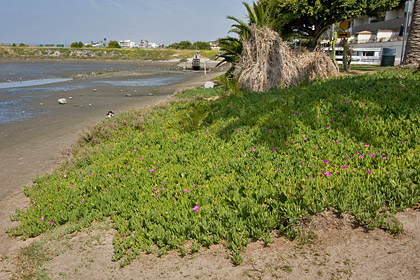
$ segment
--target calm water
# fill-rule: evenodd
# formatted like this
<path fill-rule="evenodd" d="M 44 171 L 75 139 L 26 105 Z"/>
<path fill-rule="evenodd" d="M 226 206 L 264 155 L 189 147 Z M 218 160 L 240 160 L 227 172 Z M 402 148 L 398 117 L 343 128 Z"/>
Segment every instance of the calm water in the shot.
<path fill-rule="evenodd" d="M 174 84 L 184 79 L 183 75 L 175 74 L 170 76 L 158 77 L 147 77 L 139 79 L 119 80 L 74 80 L 68 77 L 73 75 L 89 73 L 95 71 L 141 71 L 140 66 L 109 63 L 79 62 L 0 62 L 0 124 L 6 124 L 18 121 L 23 121 L 35 117 L 37 114 L 48 113 L 48 111 L 39 109 L 32 106 L 34 100 L 38 101 L 50 96 L 55 92 L 78 90 L 85 88 L 99 88 L 102 86 L 127 86 L 131 87 L 164 86 Z"/>

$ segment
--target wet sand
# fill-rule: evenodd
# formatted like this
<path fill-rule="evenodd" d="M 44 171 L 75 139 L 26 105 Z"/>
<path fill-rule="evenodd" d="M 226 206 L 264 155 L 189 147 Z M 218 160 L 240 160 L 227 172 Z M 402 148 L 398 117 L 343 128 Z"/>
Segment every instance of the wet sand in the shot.
<path fill-rule="evenodd" d="M 185 78 L 182 82 L 167 86 L 151 87 L 102 86 L 95 89 L 89 88 L 65 92 L 55 92 L 49 97 L 41 101 L 35 100 L 35 105 L 51 113 L 38 115 L 34 119 L 8 124 L 0 125 L 0 202 L 11 195 L 22 191 L 22 186 L 31 184 L 33 179 L 54 170 L 63 158 L 63 153 L 76 143 L 82 131 L 88 127 L 105 119 L 107 110 L 111 110 L 117 114 L 128 110 L 134 107 L 145 107 L 166 100 L 177 90 L 193 86 L 201 86 L 214 77 L 221 74 L 220 70 L 212 70 L 205 76 L 203 72 L 184 72 Z M 162 75 L 177 68 L 177 62 L 137 62 L 142 68 L 143 73 L 137 73 L 138 77 L 158 72 Z M 133 71 L 121 71 L 107 74 L 100 78 L 115 79 L 133 78 Z M 58 103 L 58 98 L 66 98 L 68 103 L 62 106 Z M 98 78 L 89 76 L 84 79 L 96 79 Z M 177 70 L 182 74 L 183 70 Z"/>

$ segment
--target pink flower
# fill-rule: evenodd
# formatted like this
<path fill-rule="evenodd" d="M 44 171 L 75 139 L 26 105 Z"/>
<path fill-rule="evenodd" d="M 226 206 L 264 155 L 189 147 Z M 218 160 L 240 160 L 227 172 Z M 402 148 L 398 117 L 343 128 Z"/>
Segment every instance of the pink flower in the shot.
<path fill-rule="evenodd" d="M 108 187 L 107 189 L 108 193 L 110 189 Z"/>
<path fill-rule="evenodd" d="M 344 117 L 346 117 L 346 114 L 341 115 Z"/>
<path fill-rule="evenodd" d="M 382 155 L 382 158 L 385 159 L 386 159 L 386 155 Z"/>
<path fill-rule="evenodd" d="M 359 158 L 363 158 L 363 155 L 360 155 Z"/>
<path fill-rule="evenodd" d="M 276 151 L 275 147 L 274 149 L 273 147 L 272 151 Z M 287 144 L 287 143 L 286 142 L 286 144 Z"/>
<path fill-rule="evenodd" d="M 160 194 L 155 194 L 155 197 L 158 197 L 159 195 Z"/>
<path fill-rule="evenodd" d="M 188 193 L 188 190 L 184 189 L 183 191 L 184 193 Z"/>
<path fill-rule="evenodd" d="M 347 156 L 347 159 L 350 159 L 350 156 Z"/>
<path fill-rule="evenodd" d="M 319 148 L 315 147 L 313 148 L 316 150 Z"/>
<path fill-rule="evenodd" d="M 271 129 L 267 129 L 268 132 L 271 132 Z"/>
<path fill-rule="evenodd" d="M 369 118 L 369 116 L 366 116 L 366 118 Z"/>
<path fill-rule="evenodd" d="M 328 163 L 328 159 L 326 159 L 325 158 L 324 163 Z"/>
<path fill-rule="evenodd" d="M 44 221 L 45 219 L 46 218 L 42 217 L 41 216 L 40 221 Z"/>
<path fill-rule="evenodd" d="M 164 188 L 162 185 L 161 190 L 165 190 L 165 186 Z"/>
<path fill-rule="evenodd" d="M 243 129 L 240 128 L 237 130 L 241 131 Z"/>
<path fill-rule="evenodd" d="M 370 174 L 373 172 L 369 170 L 368 169 L 367 173 Z"/>
<path fill-rule="evenodd" d="M 301 164 L 302 165 L 305 163 L 302 161 Z"/>
<path fill-rule="evenodd" d="M 67 175 L 63 175 L 63 178 L 67 178 Z"/>
<path fill-rule="evenodd" d="M 343 169 L 347 169 L 348 168 L 345 164 L 343 167 Z"/>
<path fill-rule="evenodd" d="M 307 140 L 307 138 L 305 137 L 303 137 L 303 140 Z"/>
<path fill-rule="evenodd" d="M 193 184 L 193 187 L 197 186 L 195 185 L 197 184 Z"/>
<path fill-rule="evenodd" d="M 135 149 L 133 149 L 133 152 L 137 152 L 137 150 Z"/>
<path fill-rule="evenodd" d="M 193 210 L 196 212 L 201 208 L 197 205 L 195 206 L 194 206 Z"/>
<path fill-rule="evenodd" d="M 346 100 L 347 103 L 351 102 L 349 101 L 351 100 Z"/>
<path fill-rule="evenodd" d="M 151 173 L 155 172 L 155 169 L 151 169 L 150 171 Z"/>
<path fill-rule="evenodd" d="M 325 176 L 331 176 L 331 173 L 329 172 L 324 173 Z"/>
<path fill-rule="evenodd" d="M 139 159 L 138 157 L 138 160 L 142 160 L 141 156 Z"/>
<path fill-rule="evenodd" d="M 54 224 L 54 222 L 51 221 L 50 224 L 52 227 Z"/>
<path fill-rule="evenodd" d="M 251 148 L 251 151 L 255 151 L 255 148 Z"/>
<path fill-rule="evenodd" d="M 365 143 L 365 146 L 369 146 L 369 144 L 367 143 Z"/>
<path fill-rule="evenodd" d="M 174 140 L 174 143 L 177 143 L 177 140 Z"/>
<path fill-rule="evenodd" d="M 205 134 L 208 134 L 210 132 L 206 131 Z"/>

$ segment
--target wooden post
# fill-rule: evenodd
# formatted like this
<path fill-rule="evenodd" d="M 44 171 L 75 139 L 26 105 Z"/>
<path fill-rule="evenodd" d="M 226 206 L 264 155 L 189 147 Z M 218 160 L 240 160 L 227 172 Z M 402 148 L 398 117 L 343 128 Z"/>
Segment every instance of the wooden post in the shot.
<path fill-rule="evenodd" d="M 343 40 L 343 61 L 344 71 L 347 72 L 349 71 L 348 66 L 348 59 L 347 55 L 348 51 L 348 40 L 349 39 L 345 38 Z"/>

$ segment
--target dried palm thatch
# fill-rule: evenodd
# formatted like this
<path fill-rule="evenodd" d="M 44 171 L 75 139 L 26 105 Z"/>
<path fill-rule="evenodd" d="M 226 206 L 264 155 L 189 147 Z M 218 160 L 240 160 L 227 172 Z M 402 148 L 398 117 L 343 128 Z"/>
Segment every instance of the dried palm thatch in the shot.
<path fill-rule="evenodd" d="M 240 60 L 237 65 L 235 74 L 238 78 L 240 88 L 258 92 L 263 92 L 275 87 L 288 87 L 297 85 L 304 80 L 313 80 L 319 77 L 324 78 L 338 74 L 338 68 L 326 54 L 319 52 L 295 54 L 284 41 L 283 42 L 278 33 L 266 27 L 262 27 L 258 28 L 254 26 L 251 38 L 247 41 L 243 42 L 243 51 Z"/>

